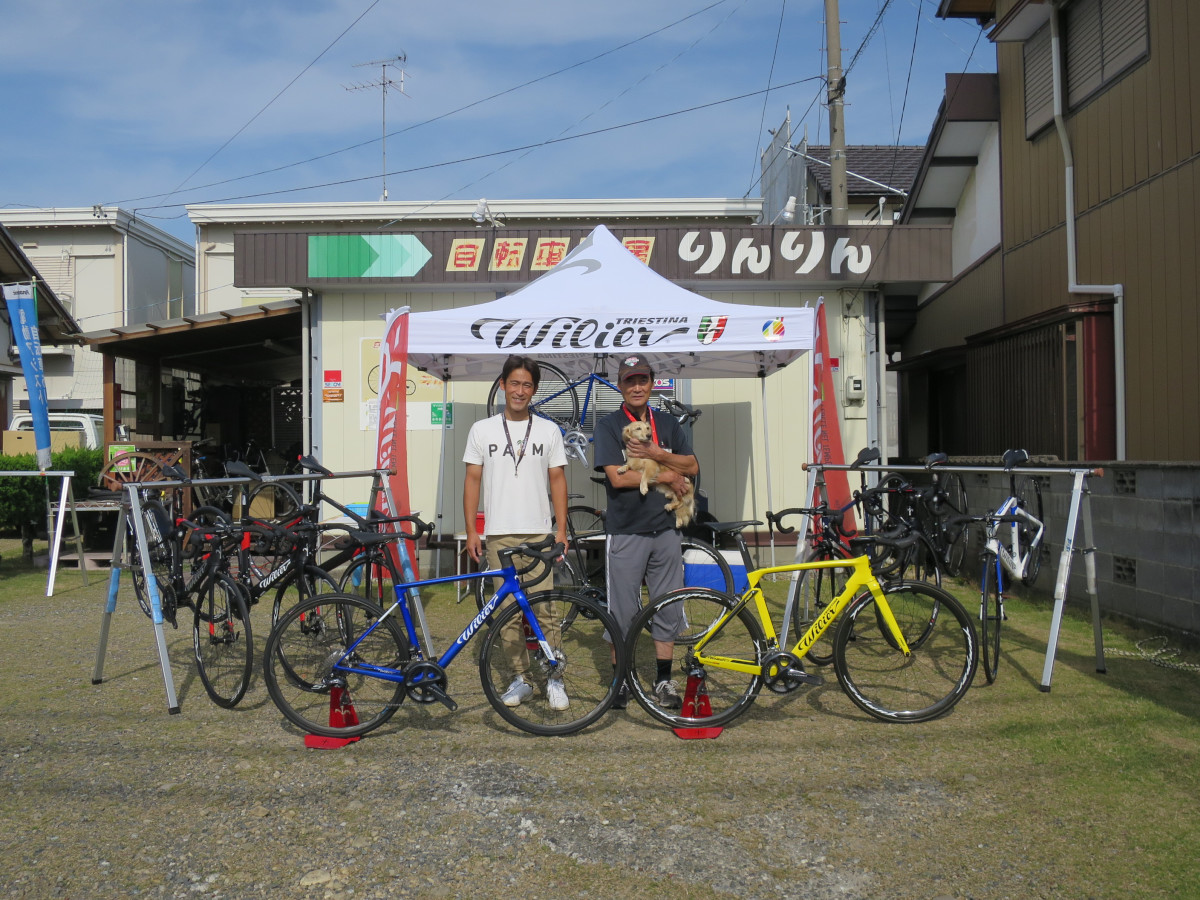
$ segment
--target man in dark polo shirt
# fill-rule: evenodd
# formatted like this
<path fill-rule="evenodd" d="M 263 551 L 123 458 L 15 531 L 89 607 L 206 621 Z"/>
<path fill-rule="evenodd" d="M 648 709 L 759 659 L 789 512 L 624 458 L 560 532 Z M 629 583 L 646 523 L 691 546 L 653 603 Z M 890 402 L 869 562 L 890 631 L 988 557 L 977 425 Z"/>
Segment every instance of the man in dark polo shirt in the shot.
<path fill-rule="evenodd" d="M 616 382 L 624 400 L 621 407 L 598 422 L 594 434 L 595 468 L 607 476 L 606 551 L 607 593 L 609 608 L 625 635 L 641 604 L 641 588 L 644 579 L 651 599 L 684 585 L 682 551 L 674 514 L 664 509 L 667 499 L 657 490 L 640 493 L 640 473 L 632 469 L 620 474 L 617 470 L 630 458 L 651 458 L 661 466 L 657 482 L 681 488 L 686 478 L 698 474 L 698 464 L 686 435 L 679 423 L 669 415 L 649 408 L 654 373 L 642 354 L 632 353 L 621 358 Z M 655 618 L 654 637 L 658 662 L 654 691 L 663 708 L 681 708 L 681 698 L 671 672 L 674 639 L 683 624 Z M 649 442 L 625 442 L 621 429 L 634 420 L 649 421 L 652 436 Z M 622 684 L 614 708 L 624 708 L 628 699 L 628 687 Z"/>

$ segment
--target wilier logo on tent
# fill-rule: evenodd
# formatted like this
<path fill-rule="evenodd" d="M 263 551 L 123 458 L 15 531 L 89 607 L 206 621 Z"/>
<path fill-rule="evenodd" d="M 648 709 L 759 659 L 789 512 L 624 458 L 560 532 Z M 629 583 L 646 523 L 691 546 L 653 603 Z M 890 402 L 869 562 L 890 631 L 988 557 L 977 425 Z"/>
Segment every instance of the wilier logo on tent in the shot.
<path fill-rule="evenodd" d="M 703 316 L 700 322 L 697 333 L 697 338 L 701 344 L 707 345 L 715 342 L 723 335 L 729 316 Z"/>

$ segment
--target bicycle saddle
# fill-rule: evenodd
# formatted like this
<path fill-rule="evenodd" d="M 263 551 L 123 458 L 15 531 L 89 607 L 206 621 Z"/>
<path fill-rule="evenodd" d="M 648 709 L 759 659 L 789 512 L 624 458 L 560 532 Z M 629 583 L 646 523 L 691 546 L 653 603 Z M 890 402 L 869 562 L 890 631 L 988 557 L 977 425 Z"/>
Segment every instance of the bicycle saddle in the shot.
<path fill-rule="evenodd" d="M 851 465 L 854 469 L 866 464 L 878 461 L 881 457 L 879 449 L 868 447 L 860 450 L 855 460 Z"/>
<path fill-rule="evenodd" d="M 747 521 L 727 522 L 705 522 L 701 524 L 718 534 L 735 534 L 750 526 L 756 526 L 764 524 L 760 521 L 756 520 L 745 520 Z"/>
<path fill-rule="evenodd" d="M 1004 468 L 1008 470 L 1029 460 L 1029 455 L 1027 451 L 1022 449 L 1010 449 L 1005 451 L 1002 458 Z"/>

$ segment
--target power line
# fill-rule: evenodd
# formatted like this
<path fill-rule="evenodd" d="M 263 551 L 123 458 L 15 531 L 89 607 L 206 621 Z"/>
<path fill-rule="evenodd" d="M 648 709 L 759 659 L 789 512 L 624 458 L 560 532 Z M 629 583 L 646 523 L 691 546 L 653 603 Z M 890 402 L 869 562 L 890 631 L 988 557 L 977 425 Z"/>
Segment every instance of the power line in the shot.
<path fill-rule="evenodd" d="M 786 7 L 786 0 L 782 0 L 781 4 L 780 15 L 767 82 L 769 87 L 772 81 L 781 38 Z M 760 140 L 764 129 L 768 95 L 764 94 L 762 110 L 760 116 L 760 127 L 756 138 Z M 752 165 L 751 184 L 746 195 L 761 178 L 761 173 L 756 177 L 755 171 L 759 168 L 760 161 L 756 152 L 756 157 Z"/>
<path fill-rule="evenodd" d="M 674 111 L 578 134 L 553 138 L 539 142 L 481 154 L 389 172 L 389 176 L 404 175 L 486 159 L 600 135 L 628 128 L 652 123 L 754 97 L 773 91 L 782 90 L 815 80 L 821 80 L 819 75 L 784 84 Z M 210 200 L 191 201 L 195 203 L 224 203 L 352 184 L 372 179 L 379 176 L 371 175 L 336 181 Z M 142 208 L 151 210 L 175 207 L 181 204 L 162 204 Z"/>
<path fill-rule="evenodd" d="M 589 64 L 633 46 L 665 32 L 730 1 L 731 0 L 717 0 L 677 20 L 629 41 L 606 50 L 591 57 L 563 67 L 488 96 L 476 100 L 454 109 L 389 133 L 384 137 L 395 137 L 410 131 L 432 124 L 533 85 Z M 382 138 L 375 138 L 340 148 L 302 160 L 235 177 L 212 182 L 198 186 L 193 190 L 201 190 L 271 174 L 330 158 L 337 155 L 366 147 L 378 142 Z M 123 205 L 172 196 L 204 166 L 202 165 L 174 190 L 168 193 L 159 193 L 105 203 L 104 205 Z M 221 149 L 228 145 L 233 139 L 232 137 Z M 217 155 L 214 153 L 205 164 Z M 310 67 L 318 60 L 314 60 L 306 69 Z M 238 134 L 246 129 L 244 125 Z M 375 0 L 372 6 L 380 0 Z"/>
<path fill-rule="evenodd" d="M 181 190 L 185 184 L 226 148 L 294 84 L 334 46 L 364 17 L 378 4 L 381 0 L 372 0 L 369 6 L 286 85 L 277 92 L 272 98 L 199 166 L 181 182 L 173 191 L 166 195 L 168 198 Z"/>

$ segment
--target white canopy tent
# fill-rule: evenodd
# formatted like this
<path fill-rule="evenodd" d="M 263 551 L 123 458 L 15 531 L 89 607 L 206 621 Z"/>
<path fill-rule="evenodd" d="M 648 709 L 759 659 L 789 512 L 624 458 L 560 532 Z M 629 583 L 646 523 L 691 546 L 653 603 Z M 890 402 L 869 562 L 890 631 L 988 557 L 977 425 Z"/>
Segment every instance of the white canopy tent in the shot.
<path fill-rule="evenodd" d="M 719 303 L 687 290 L 654 272 L 631 253 L 601 224 L 557 265 L 525 287 L 495 301 L 466 307 L 411 314 L 408 341 L 410 363 L 444 379 L 492 380 L 497 374 L 496 357 L 517 353 L 552 363 L 574 378 L 592 371 L 596 355 L 638 352 L 647 356 L 658 375 L 691 378 L 763 376 L 786 365 L 814 346 L 815 310 Z"/>
<path fill-rule="evenodd" d="M 443 379 L 492 380 L 499 374 L 498 359 L 516 353 L 554 364 L 572 378 L 593 372 L 598 356 L 607 355 L 616 363 L 625 354 L 637 352 L 647 357 L 658 376 L 691 378 L 764 377 L 814 348 L 815 309 L 727 304 L 698 295 L 657 274 L 625 248 L 605 226 L 599 225 L 553 269 L 508 296 L 480 305 L 410 314 L 408 341 L 408 362 Z M 768 496 L 770 492 L 770 454 L 766 456 Z M 439 461 L 438 495 L 441 499 L 443 472 Z M 444 430 L 441 457 L 446 456 Z"/>

